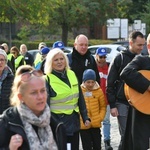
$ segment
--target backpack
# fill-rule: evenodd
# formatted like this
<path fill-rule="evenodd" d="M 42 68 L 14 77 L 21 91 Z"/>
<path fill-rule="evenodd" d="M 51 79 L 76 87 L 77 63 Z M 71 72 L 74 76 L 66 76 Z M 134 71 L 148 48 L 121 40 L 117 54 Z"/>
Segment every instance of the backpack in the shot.
<path fill-rule="evenodd" d="M 120 67 L 118 71 L 118 73 L 122 73 L 121 72 L 123 65 L 123 52 L 120 52 L 121 59 L 121 63 Z"/>

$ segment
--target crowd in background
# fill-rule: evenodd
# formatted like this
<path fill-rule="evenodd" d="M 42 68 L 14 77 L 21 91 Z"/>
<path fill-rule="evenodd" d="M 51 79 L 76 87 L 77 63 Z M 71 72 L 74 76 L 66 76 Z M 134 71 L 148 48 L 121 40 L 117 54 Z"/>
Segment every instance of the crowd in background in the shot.
<path fill-rule="evenodd" d="M 9 49 L 8 45 L 4 43 L 0 45 L 0 134 L 0 148 L 5 149 L 16 150 L 20 148 L 26 150 L 30 149 L 34 150 L 38 149 L 47 150 L 45 149 L 74 150 L 79 150 L 79 138 L 81 137 L 82 146 L 84 150 L 101 150 L 102 136 L 104 137 L 105 150 L 112 150 L 110 130 L 111 130 L 110 113 L 113 117 L 117 117 L 121 139 L 117 150 L 135 150 L 137 148 L 132 141 L 138 142 L 139 139 L 134 140 L 134 135 L 130 135 L 131 140 L 128 146 L 128 149 L 125 148 L 127 134 L 126 125 L 132 122 L 128 114 L 131 107 L 127 101 L 123 91 L 124 89 L 124 83 L 123 79 L 126 81 L 130 80 L 123 74 L 128 74 L 129 68 L 124 69 L 141 51 L 145 43 L 145 38 L 142 33 L 135 31 L 129 35 L 129 48 L 118 54 L 110 64 L 106 62 L 107 55 L 107 51 L 105 47 L 96 49 L 95 58 L 88 50 L 88 38 L 82 34 L 76 36 L 72 52 L 67 54 L 63 53 L 64 45 L 62 41 L 56 41 L 53 45 L 51 50 L 44 42 L 39 43 L 38 48 L 39 51 L 34 59 L 32 55 L 28 51 L 26 44 L 21 44 L 19 48 L 14 46 Z M 139 150 L 143 150 L 143 147 L 148 149 L 148 141 L 149 131 L 146 136 L 142 135 L 146 141 L 144 146 L 139 144 Z M 103 135 L 101 131 L 103 125 Z M 122 78 L 120 77 L 120 73 L 122 73 Z M 130 111 L 130 117 L 132 114 Z"/>

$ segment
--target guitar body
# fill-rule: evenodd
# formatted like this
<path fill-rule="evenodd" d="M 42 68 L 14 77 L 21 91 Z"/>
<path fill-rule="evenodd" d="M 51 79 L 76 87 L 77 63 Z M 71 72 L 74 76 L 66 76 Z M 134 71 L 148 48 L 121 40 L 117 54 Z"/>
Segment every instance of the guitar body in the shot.
<path fill-rule="evenodd" d="M 126 97 L 129 103 L 135 108 L 139 111 L 145 114 L 150 115 L 150 92 L 148 91 L 144 91 L 146 92 L 142 94 L 133 89 L 126 84 L 125 84 L 124 88 Z M 143 76 L 150 80 L 150 71 L 146 70 L 143 70 L 139 71 Z"/>

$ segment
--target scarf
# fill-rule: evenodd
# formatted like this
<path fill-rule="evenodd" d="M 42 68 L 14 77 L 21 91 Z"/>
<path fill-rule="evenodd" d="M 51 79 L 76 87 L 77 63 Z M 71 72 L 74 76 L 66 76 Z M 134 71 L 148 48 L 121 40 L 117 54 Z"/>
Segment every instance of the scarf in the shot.
<path fill-rule="evenodd" d="M 57 150 L 57 147 L 53 137 L 52 131 L 50 127 L 50 110 L 47 104 L 42 114 L 38 117 L 24 104 L 21 103 L 17 108 L 22 120 L 24 127 L 25 132 L 27 136 L 29 144 L 31 150 Z M 38 132 L 37 134 L 32 126 L 33 125 L 34 125 L 38 127 Z"/>
<path fill-rule="evenodd" d="M 5 79 L 8 75 L 10 72 L 11 74 L 11 72 L 8 66 L 5 66 L 4 70 L 3 71 L 1 76 L 0 77 L 0 95 L 1 93 L 2 84 Z"/>

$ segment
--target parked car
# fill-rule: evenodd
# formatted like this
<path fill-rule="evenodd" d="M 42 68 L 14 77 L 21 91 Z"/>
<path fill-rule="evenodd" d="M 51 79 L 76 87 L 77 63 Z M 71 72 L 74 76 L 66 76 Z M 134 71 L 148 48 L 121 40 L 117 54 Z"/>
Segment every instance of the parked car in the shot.
<path fill-rule="evenodd" d="M 63 51 L 65 52 L 63 53 L 67 53 L 65 54 L 70 53 L 73 51 L 73 47 L 65 47 Z"/>
<path fill-rule="evenodd" d="M 121 45 L 115 44 L 107 44 L 105 45 L 97 45 L 89 46 L 88 49 L 91 53 L 91 54 L 95 56 L 95 55 L 97 48 L 101 47 L 102 48 L 106 48 L 107 54 L 107 56 L 106 61 L 110 63 L 115 56 L 121 51 L 127 49 Z"/>
<path fill-rule="evenodd" d="M 35 59 L 37 53 L 41 51 L 37 49 L 34 50 L 28 50 L 28 51 L 33 57 Z"/>
<path fill-rule="evenodd" d="M 127 48 L 129 47 L 129 41 L 127 40 L 125 41 L 118 41 L 111 43 L 114 44 L 118 44 L 123 46 Z M 141 53 L 143 55 L 148 55 L 147 47 L 146 42 L 144 46 L 144 47 Z"/>

